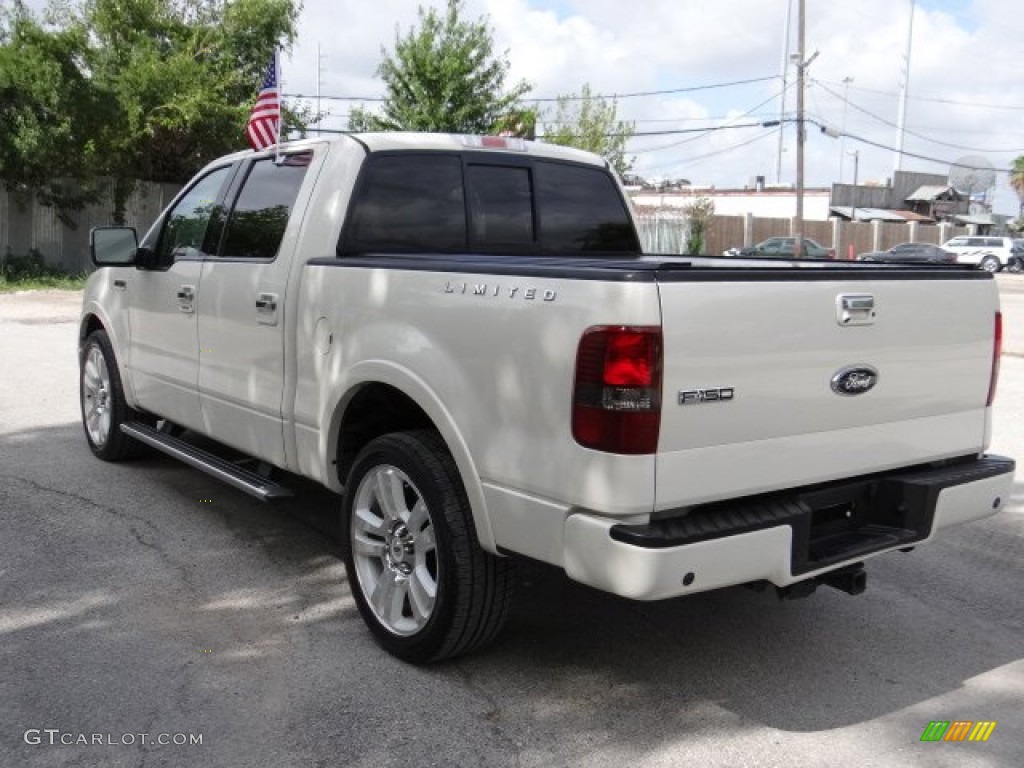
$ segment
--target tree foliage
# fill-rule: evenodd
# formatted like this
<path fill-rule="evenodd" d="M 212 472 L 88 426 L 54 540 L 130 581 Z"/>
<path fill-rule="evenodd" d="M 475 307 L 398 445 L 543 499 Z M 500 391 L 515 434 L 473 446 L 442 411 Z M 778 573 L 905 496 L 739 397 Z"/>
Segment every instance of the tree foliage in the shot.
<path fill-rule="evenodd" d="M 687 218 L 688 225 L 686 243 L 686 255 L 700 255 L 704 252 L 706 244 L 706 234 L 710 227 L 714 217 L 714 202 L 709 198 L 701 196 L 697 198 L 692 202 L 683 207 L 683 211 Z"/>
<path fill-rule="evenodd" d="M 299 8 L 294 0 L 81 0 L 76 4 L 52 5 L 43 21 L 20 9 L 0 23 L 0 175 L 8 186 L 34 189 L 44 201 L 66 206 L 78 203 L 56 179 L 74 179 L 85 192 L 98 177 L 114 178 L 117 200 L 122 203 L 134 179 L 182 183 L 213 158 L 245 147 L 243 128 L 274 46 L 293 42 Z"/>
<path fill-rule="evenodd" d="M 1019 215 L 1019 219 L 1024 220 L 1024 155 L 1016 157 L 1010 170 L 1009 181 L 1011 187 L 1016 193 L 1020 202 Z"/>
<path fill-rule="evenodd" d="M 544 140 L 550 143 L 582 149 L 603 156 L 621 176 L 631 169 L 634 158 L 627 158 L 625 148 L 628 141 L 635 132 L 635 124 L 617 120 L 617 101 L 592 94 L 590 84 L 584 84 L 580 94 L 570 94 L 559 96 L 556 102 L 555 113 L 551 119 L 545 119 Z"/>
<path fill-rule="evenodd" d="M 350 128 L 361 131 L 428 131 L 462 133 L 489 133 L 531 88 L 524 80 L 507 89 L 505 83 L 509 67 L 506 57 L 495 54 L 491 30 L 485 18 L 469 22 L 462 18 L 463 0 L 449 0 L 442 15 L 434 9 L 419 8 L 419 23 L 403 36 L 397 30 L 393 54 L 382 48 L 382 61 L 377 70 L 386 87 L 386 95 L 379 114 L 359 108 L 352 109 Z"/>

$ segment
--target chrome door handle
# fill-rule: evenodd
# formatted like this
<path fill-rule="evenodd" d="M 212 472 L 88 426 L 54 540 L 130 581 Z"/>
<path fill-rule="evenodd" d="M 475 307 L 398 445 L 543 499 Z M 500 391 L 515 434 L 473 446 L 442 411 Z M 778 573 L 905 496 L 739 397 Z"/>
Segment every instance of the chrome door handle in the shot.
<path fill-rule="evenodd" d="M 261 293 L 256 300 L 256 307 L 258 312 L 266 314 L 276 311 L 277 305 L 277 298 L 276 294 L 268 293 Z"/>
<path fill-rule="evenodd" d="M 263 292 L 258 294 L 256 301 L 257 323 L 262 325 L 275 326 L 279 323 L 276 315 L 278 295 L 274 293 Z"/>
<path fill-rule="evenodd" d="M 190 313 L 194 311 L 195 286 L 189 285 L 181 285 L 176 294 L 179 305 L 179 310 L 184 313 Z"/>

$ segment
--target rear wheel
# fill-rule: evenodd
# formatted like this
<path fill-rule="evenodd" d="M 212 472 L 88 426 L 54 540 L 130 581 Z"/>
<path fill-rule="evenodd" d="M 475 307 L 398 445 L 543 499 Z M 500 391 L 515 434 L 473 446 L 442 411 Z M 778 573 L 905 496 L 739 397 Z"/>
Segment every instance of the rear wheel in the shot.
<path fill-rule="evenodd" d="M 477 542 L 469 506 L 455 463 L 438 435 L 428 430 L 390 434 L 372 441 L 358 456 L 349 475 L 342 513 L 343 552 L 351 589 L 361 615 L 379 644 L 394 655 L 411 662 L 428 663 L 465 654 L 494 640 L 504 623 L 511 599 L 512 576 L 510 561 L 486 553 Z"/>
<path fill-rule="evenodd" d="M 1001 268 L 1001 264 L 999 260 L 996 256 L 990 254 L 983 257 L 979 265 L 980 268 L 991 273 L 995 273 L 999 272 Z"/>
<path fill-rule="evenodd" d="M 120 431 L 120 424 L 130 421 L 152 421 L 148 417 L 129 407 L 125 402 L 123 389 L 111 343 L 105 330 L 97 330 L 90 334 L 82 348 L 80 363 L 80 398 L 83 426 L 89 447 L 98 458 L 108 461 L 117 461 L 145 454 L 145 447 Z"/>
<path fill-rule="evenodd" d="M 1024 271 L 1024 260 L 1020 257 L 1014 257 L 1009 262 L 1007 266 L 1007 271 L 1013 273 L 1019 273 Z"/>

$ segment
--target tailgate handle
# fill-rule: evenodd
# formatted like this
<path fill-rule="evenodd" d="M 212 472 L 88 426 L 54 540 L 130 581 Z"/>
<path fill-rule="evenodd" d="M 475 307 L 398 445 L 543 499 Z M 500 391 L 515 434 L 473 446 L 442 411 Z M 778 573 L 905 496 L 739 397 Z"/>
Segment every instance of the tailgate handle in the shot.
<path fill-rule="evenodd" d="M 870 294 L 840 294 L 836 300 L 836 318 L 838 324 L 844 326 L 873 324 L 876 316 L 875 305 L 875 297 Z"/>

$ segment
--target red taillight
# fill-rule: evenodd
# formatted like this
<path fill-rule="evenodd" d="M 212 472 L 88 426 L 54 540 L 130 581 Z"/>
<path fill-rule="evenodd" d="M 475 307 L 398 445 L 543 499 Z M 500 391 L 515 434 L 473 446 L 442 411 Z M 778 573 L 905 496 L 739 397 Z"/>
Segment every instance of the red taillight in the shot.
<path fill-rule="evenodd" d="M 661 329 L 657 327 L 595 327 L 587 330 L 580 340 L 577 356 L 573 400 L 572 430 L 575 440 L 585 447 L 612 453 L 637 455 L 656 452 L 660 423 L 662 343 Z"/>
<path fill-rule="evenodd" d="M 986 407 L 991 406 L 995 396 L 997 386 L 1001 354 L 1002 354 L 1002 317 L 1001 312 L 995 312 L 993 352 L 989 389 L 986 403 Z"/>

